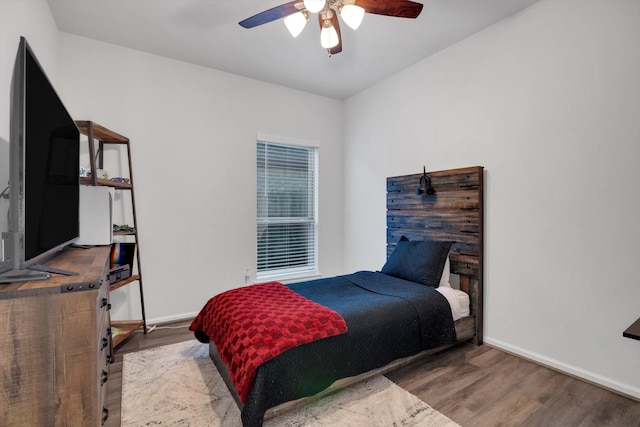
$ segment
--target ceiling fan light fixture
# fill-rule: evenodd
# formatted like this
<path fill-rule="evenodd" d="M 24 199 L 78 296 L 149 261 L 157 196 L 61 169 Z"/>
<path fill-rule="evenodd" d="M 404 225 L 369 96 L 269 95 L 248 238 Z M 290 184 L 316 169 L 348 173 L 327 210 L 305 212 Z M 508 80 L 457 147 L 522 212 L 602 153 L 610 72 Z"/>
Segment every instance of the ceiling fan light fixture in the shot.
<path fill-rule="evenodd" d="M 339 11 L 340 15 L 343 20 L 348 26 L 354 30 L 357 30 L 361 23 L 363 19 L 365 12 L 364 8 L 356 5 L 351 4 L 347 4 L 341 6 Z"/>
<path fill-rule="evenodd" d="M 310 15 L 305 11 L 300 11 L 284 18 L 284 22 L 287 28 L 291 35 L 295 38 L 300 34 L 305 27 Z"/>
<path fill-rule="evenodd" d="M 326 49 L 330 49 L 338 45 L 339 41 L 339 38 L 336 30 L 332 24 L 330 20 L 325 20 L 320 34 L 321 40 L 321 46 Z"/>
<path fill-rule="evenodd" d="M 315 13 L 319 12 L 324 9 L 324 8 L 326 4 L 326 0 L 303 0 L 303 3 L 306 10 L 311 13 Z"/>

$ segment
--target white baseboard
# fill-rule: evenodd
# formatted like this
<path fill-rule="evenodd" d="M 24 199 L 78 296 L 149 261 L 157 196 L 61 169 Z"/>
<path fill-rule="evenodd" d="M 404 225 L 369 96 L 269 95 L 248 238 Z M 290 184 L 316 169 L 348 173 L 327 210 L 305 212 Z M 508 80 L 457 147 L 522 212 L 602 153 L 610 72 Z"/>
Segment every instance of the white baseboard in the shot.
<path fill-rule="evenodd" d="M 547 357 L 495 339 L 484 336 L 484 343 L 488 345 L 516 355 L 571 376 L 576 377 L 618 393 L 635 400 L 640 400 L 640 388 L 616 381 L 608 378 Z"/>
<path fill-rule="evenodd" d="M 170 322 L 181 321 L 183 320 L 190 323 L 196 316 L 199 312 L 194 312 L 192 313 L 186 313 L 170 316 L 155 318 L 151 319 L 147 319 L 147 323 L 148 325 L 168 323 Z"/>

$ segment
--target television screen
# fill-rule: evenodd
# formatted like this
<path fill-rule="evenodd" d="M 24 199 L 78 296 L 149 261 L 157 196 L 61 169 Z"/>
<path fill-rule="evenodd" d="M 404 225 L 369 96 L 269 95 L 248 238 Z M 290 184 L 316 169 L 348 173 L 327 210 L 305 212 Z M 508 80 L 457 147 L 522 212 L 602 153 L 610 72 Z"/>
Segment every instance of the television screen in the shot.
<path fill-rule="evenodd" d="M 49 251 L 74 240 L 79 236 L 79 131 L 31 51 L 27 47 L 25 61 L 25 186 L 25 226 L 24 235 L 26 264 Z"/>
<path fill-rule="evenodd" d="M 64 106 L 28 48 L 26 52 L 25 123 L 25 244 L 25 261 L 29 261 L 50 250 L 79 236 L 78 210 L 79 206 L 79 132 Z"/>
<path fill-rule="evenodd" d="M 10 182 L 9 231 L 2 235 L 4 250 L 1 269 L 15 271 L 6 273 L 0 283 L 12 280 L 36 280 L 25 269 L 40 270 L 38 263 L 42 263 L 79 237 L 79 158 L 80 132 L 63 104 L 25 39 L 21 38 L 12 77 L 11 95 L 10 164 Z"/>

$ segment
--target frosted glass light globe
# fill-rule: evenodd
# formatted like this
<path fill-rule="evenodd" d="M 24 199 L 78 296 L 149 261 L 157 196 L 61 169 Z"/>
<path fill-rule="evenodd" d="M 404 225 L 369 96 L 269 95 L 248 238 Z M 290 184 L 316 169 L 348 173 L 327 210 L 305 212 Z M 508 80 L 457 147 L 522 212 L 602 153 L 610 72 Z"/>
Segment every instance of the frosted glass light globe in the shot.
<path fill-rule="evenodd" d="M 338 34 L 333 25 L 323 26 L 321 33 L 321 47 L 328 49 L 335 47 L 339 42 Z"/>
<path fill-rule="evenodd" d="M 302 31 L 306 25 L 308 18 L 308 14 L 306 15 L 301 11 L 288 16 L 284 18 L 284 22 L 287 28 L 291 34 L 294 38 L 298 36 Z"/>
<path fill-rule="evenodd" d="M 355 5 L 347 4 L 349 5 L 343 5 L 340 9 L 340 15 L 345 23 L 354 30 L 357 30 L 361 23 L 364 17 L 365 11 L 362 7 Z"/>
<path fill-rule="evenodd" d="M 326 0 L 304 0 L 303 2 L 304 6 L 309 12 L 314 13 L 320 12 L 325 6 L 326 4 Z"/>

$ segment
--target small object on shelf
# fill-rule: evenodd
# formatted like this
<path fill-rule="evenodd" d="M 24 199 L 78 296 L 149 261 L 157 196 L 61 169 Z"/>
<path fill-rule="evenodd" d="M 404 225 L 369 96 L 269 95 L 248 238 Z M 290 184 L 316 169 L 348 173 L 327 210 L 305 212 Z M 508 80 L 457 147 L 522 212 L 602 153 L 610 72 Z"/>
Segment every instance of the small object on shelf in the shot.
<path fill-rule="evenodd" d="M 134 260 L 135 255 L 137 246 L 136 243 L 130 243 L 118 242 L 112 244 L 111 253 L 111 267 L 112 269 L 126 265 L 128 267 L 132 265 Z"/>
<path fill-rule="evenodd" d="M 113 224 L 113 231 L 116 232 L 135 232 L 135 228 L 125 224 L 126 225 L 121 225 Z"/>
<path fill-rule="evenodd" d="M 130 181 L 130 179 L 129 178 L 115 177 L 113 178 L 112 178 L 109 180 L 113 182 L 124 183 L 129 183 Z"/>
<path fill-rule="evenodd" d="M 102 179 L 109 180 L 109 172 L 103 169 L 97 169 L 96 172 L 97 177 Z"/>
<path fill-rule="evenodd" d="M 108 277 L 109 277 L 109 283 L 111 284 L 127 279 L 131 276 L 131 271 L 129 265 L 118 266 L 110 269 Z"/>

